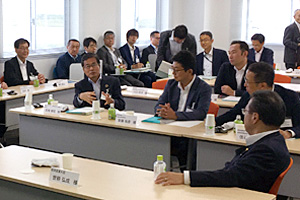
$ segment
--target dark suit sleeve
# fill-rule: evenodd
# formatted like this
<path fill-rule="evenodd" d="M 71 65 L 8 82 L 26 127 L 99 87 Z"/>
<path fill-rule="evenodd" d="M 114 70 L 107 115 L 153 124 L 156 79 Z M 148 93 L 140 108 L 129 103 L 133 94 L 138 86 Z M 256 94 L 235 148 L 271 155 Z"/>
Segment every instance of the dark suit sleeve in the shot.
<path fill-rule="evenodd" d="M 180 112 L 175 112 L 178 118 L 176 119 L 179 120 L 202 120 L 205 118 L 209 108 L 211 100 L 211 95 L 212 91 L 210 86 L 203 81 L 202 81 L 200 86 L 198 87 L 202 89 L 201 90 L 200 94 L 196 102 L 195 103 L 195 107 L 189 112 L 190 111 Z"/>
<path fill-rule="evenodd" d="M 109 61 L 109 56 L 106 54 L 110 52 L 104 52 L 106 51 L 101 48 L 99 50 L 98 48 L 97 54 L 99 58 L 99 59 L 103 61 L 103 70 L 104 74 L 114 74 L 115 72 L 115 67 L 112 62 L 111 64 Z"/>
<path fill-rule="evenodd" d="M 69 75 L 69 70 L 66 62 L 64 57 L 60 57 L 57 61 L 56 66 L 56 73 L 58 78 L 64 79 L 68 79 Z"/>
<path fill-rule="evenodd" d="M 119 79 L 115 78 L 114 77 L 113 84 L 114 82 L 113 87 L 110 91 L 113 93 L 111 95 L 115 102 L 115 108 L 119 110 L 124 110 L 125 108 L 125 102 L 121 93 L 121 90 L 120 83 Z"/>
<path fill-rule="evenodd" d="M 236 90 L 235 91 L 235 96 L 242 96 L 245 91 L 246 90 L 238 89 Z"/>
<path fill-rule="evenodd" d="M 264 60 L 263 61 L 269 64 L 273 67 L 274 59 L 274 52 L 270 49 L 266 49 L 264 57 Z"/>
<path fill-rule="evenodd" d="M 229 62 L 229 59 L 227 54 L 226 51 L 221 51 L 221 56 L 222 64 L 226 62 Z"/>
<path fill-rule="evenodd" d="M 191 41 L 192 39 L 191 44 L 191 53 L 195 54 L 193 55 L 196 56 L 197 54 L 197 46 L 195 37 L 192 35 L 191 36 Z"/>
<path fill-rule="evenodd" d="M 297 93 L 296 92 L 293 99 L 291 95 L 289 98 L 289 100 L 294 102 L 291 102 L 291 104 L 295 104 L 293 106 L 291 116 L 292 114 L 292 120 L 293 128 L 290 130 L 293 130 L 295 134 L 296 139 L 297 138 L 300 138 L 300 103 L 299 98 Z"/>
<path fill-rule="evenodd" d="M 277 156 L 271 148 L 266 144 L 260 144 L 245 158 L 239 155 L 240 156 L 239 161 L 233 164 L 228 168 L 226 167 L 223 169 L 215 171 L 191 171 L 190 174 L 191 186 L 193 187 L 197 186 L 212 187 L 237 187 L 250 189 L 251 188 L 257 188 L 256 184 L 260 184 L 262 183 L 267 184 L 264 188 L 260 188 L 260 190 L 268 190 L 263 192 L 268 192 L 276 178 L 276 174 L 278 174 L 278 167 L 276 162 L 273 158 Z M 268 179 L 264 181 L 265 177 Z"/>
<path fill-rule="evenodd" d="M 82 100 L 82 102 L 79 102 L 78 99 L 79 94 L 83 92 L 85 90 L 83 90 L 81 82 L 79 82 L 75 84 L 75 93 L 74 97 L 73 102 L 74 107 L 79 108 L 87 106 L 92 106 L 86 102 Z"/>
<path fill-rule="evenodd" d="M 156 66 L 155 71 L 157 71 L 162 61 L 165 60 L 166 46 L 168 43 L 169 38 L 167 33 L 165 32 L 166 33 L 161 33 L 160 41 L 159 44 L 157 54 Z"/>
<path fill-rule="evenodd" d="M 4 67 L 4 80 L 7 84 L 9 86 L 24 85 L 28 85 L 30 80 L 24 81 L 23 80 L 22 75 L 21 77 L 17 76 L 17 74 L 16 70 L 20 70 L 16 68 L 20 66 L 15 66 L 12 64 L 12 60 L 8 60 L 10 61 L 6 61 Z"/>
<path fill-rule="evenodd" d="M 145 66 L 148 60 L 149 53 L 148 48 L 144 48 L 146 49 L 143 49 L 142 53 L 141 62 L 141 64 L 142 62 Z"/>
<path fill-rule="evenodd" d="M 288 26 L 285 30 L 284 34 L 283 43 L 285 46 L 296 51 L 298 47 L 298 45 L 294 40 L 293 42 L 293 37 L 294 33 L 293 26 Z"/>
<path fill-rule="evenodd" d="M 215 82 L 214 89 L 214 93 L 217 94 L 222 94 L 221 88 L 224 84 L 225 68 L 226 68 L 224 64 L 223 63 L 219 71 L 217 78 Z"/>
<path fill-rule="evenodd" d="M 216 117 L 216 126 L 218 126 L 222 125 L 227 122 L 233 121 L 235 120 L 237 115 L 241 115 L 243 117 L 241 109 L 246 107 L 247 104 L 250 98 L 249 94 L 247 92 L 245 93 L 244 93 L 239 102 L 231 109 L 227 112 L 220 116 Z"/>

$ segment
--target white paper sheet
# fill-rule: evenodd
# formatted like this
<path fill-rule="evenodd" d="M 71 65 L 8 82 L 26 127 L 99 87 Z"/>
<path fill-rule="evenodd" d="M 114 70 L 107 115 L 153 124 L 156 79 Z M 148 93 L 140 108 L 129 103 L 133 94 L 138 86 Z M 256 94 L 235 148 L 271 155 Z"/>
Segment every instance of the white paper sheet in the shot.
<path fill-rule="evenodd" d="M 198 125 L 204 121 L 174 121 L 176 122 L 172 122 L 166 125 L 170 125 L 184 127 L 188 128 Z"/>

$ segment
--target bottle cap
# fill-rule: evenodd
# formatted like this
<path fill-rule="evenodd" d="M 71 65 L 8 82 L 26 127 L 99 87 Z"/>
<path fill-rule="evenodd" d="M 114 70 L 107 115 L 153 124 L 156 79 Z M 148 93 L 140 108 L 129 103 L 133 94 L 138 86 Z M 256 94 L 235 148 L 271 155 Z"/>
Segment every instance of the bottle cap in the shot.
<path fill-rule="evenodd" d="M 114 108 L 114 103 L 111 103 L 110 106 L 112 108 Z"/>
<path fill-rule="evenodd" d="M 157 155 L 157 161 L 163 161 L 163 155 Z"/>
<path fill-rule="evenodd" d="M 49 98 L 53 98 L 53 94 L 49 94 Z"/>

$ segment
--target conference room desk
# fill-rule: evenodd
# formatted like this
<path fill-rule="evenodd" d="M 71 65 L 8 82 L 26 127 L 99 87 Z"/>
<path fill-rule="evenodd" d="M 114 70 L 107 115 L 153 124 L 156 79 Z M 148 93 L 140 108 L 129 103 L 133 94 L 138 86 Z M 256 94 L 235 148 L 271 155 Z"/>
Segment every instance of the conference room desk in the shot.
<path fill-rule="evenodd" d="M 51 83 L 42 84 L 38 87 L 34 87 L 33 92 L 33 102 L 46 102 L 48 98 L 49 94 L 53 94 L 54 99 L 59 101 L 61 103 L 66 103 L 71 104 L 73 100 L 74 94 L 74 83 L 70 83 L 66 86 L 54 87 L 53 85 L 53 81 L 49 82 Z M 20 90 L 23 85 L 18 85 L 20 86 L 13 86 L 3 91 L 13 90 L 18 94 L 16 95 L 9 95 L 5 92 L 3 92 L 3 96 L 1 97 L 0 98 L 0 103 L 4 106 L 5 110 L 5 118 L 3 122 L 8 129 L 9 130 L 15 129 L 18 128 L 18 115 L 9 112 L 9 108 L 19 107 L 24 105 L 24 100 L 25 94 L 21 94 Z"/>
<path fill-rule="evenodd" d="M 43 168 L 31 166 L 31 159 L 40 159 L 52 157 L 57 159 L 61 165 L 62 161 L 61 154 L 24 147 L 16 146 L 10 146 L 0 150 L 0 160 L 1 164 L 0 173 L 0 181 L 1 199 L 18 200 L 20 199 L 25 200 L 42 199 L 47 200 L 73 200 L 77 199 L 98 200 L 102 199 L 117 200 L 127 199 L 134 200 L 153 200 L 157 199 L 170 200 L 176 199 L 203 200 L 211 199 L 218 200 L 236 200 L 240 199 L 249 200 L 268 200 L 275 199 L 274 195 L 248 190 L 237 188 L 226 188 L 202 187 L 194 188 L 184 185 L 170 186 L 164 187 L 160 185 L 154 184 L 153 176 L 153 172 L 134 168 L 87 159 L 76 157 L 73 160 L 73 171 L 80 174 L 77 188 L 56 183 L 49 181 L 50 168 L 42 167 Z M 34 172 L 29 174 L 21 173 L 25 170 L 34 170 Z"/>
<path fill-rule="evenodd" d="M 300 84 L 294 83 L 274 83 L 281 86 L 287 89 L 293 90 L 294 91 L 298 93 L 300 93 Z"/>
<path fill-rule="evenodd" d="M 133 110 L 136 112 L 138 112 L 150 114 L 154 114 L 154 107 L 155 107 L 160 96 L 163 92 L 163 91 L 164 90 L 147 88 L 147 94 L 142 94 L 134 93 L 133 90 L 134 87 L 128 86 L 127 89 L 122 90 L 122 94 L 125 100 L 126 104 L 126 110 Z M 223 101 L 222 99 L 218 99 L 216 103 L 217 104 L 222 108 L 226 108 L 222 113 L 223 113 L 228 110 L 228 108 L 231 108 L 235 106 L 237 102 L 227 101 Z"/>
<path fill-rule="evenodd" d="M 205 81 L 209 86 L 214 87 L 216 79 L 217 78 L 208 78 L 210 79 L 206 78 L 205 78 L 201 75 L 198 76 L 198 77 Z M 162 78 L 164 79 L 160 79 L 157 81 L 162 80 L 168 80 L 171 78 Z"/>
<path fill-rule="evenodd" d="M 227 134 L 217 134 L 214 136 L 206 136 L 201 130 L 200 133 L 193 133 L 186 131 L 182 137 L 193 138 L 197 140 L 197 170 L 215 170 L 220 169 L 224 167 L 226 162 L 230 161 L 235 155 L 235 150 L 240 147 L 246 145 L 245 141 L 236 139 L 236 135 L 231 131 Z M 300 139 L 290 139 L 285 141 L 289 151 L 294 161 L 292 168 L 289 171 L 284 178 L 282 182 L 279 190 L 279 194 L 294 197 L 300 198 L 299 182 L 300 178 Z"/>
<path fill-rule="evenodd" d="M 300 74 L 297 74 L 293 72 L 291 73 L 287 73 L 286 70 L 274 70 L 275 74 L 279 74 L 288 76 L 294 78 L 300 78 Z"/>

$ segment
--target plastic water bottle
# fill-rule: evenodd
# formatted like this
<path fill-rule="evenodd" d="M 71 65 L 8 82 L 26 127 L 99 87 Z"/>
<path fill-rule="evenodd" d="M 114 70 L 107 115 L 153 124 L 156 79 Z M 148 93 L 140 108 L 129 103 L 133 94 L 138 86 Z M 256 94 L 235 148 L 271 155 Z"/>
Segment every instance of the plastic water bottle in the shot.
<path fill-rule="evenodd" d="M 25 97 L 24 102 L 25 110 L 31 110 L 32 106 L 32 93 L 31 92 L 27 92 Z"/>
<path fill-rule="evenodd" d="M 116 111 L 114 107 L 114 104 L 112 103 L 111 102 L 110 107 L 108 110 L 108 119 L 111 120 L 115 120 L 116 116 Z"/>
<path fill-rule="evenodd" d="M 48 100 L 47 101 L 48 105 L 51 105 L 51 102 L 54 101 L 53 96 L 53 94 L 49 94 Z"/>
<path fill-rule="evenodd" d="M 146 68 L 150 69 L 151 67 L 149 61 L 147 61 L 146 66 Z"/>
<path fill-rule="evenodd" d="M 3 90 L 0 82 L 0 97 L 4 96 L 3 95 Z"/>
<path fill-rule="evenodd" d="M 165 172 L 166 172 L 166 164 L 163 160 L 163 155 L 157 155 L 157 161 L 154 162 L 154 169 L 153 167 L 154 173 L 154 179 L 155 181 L 157 177 L 160 173 Z"/>
<path fill-rule="evenodd" d="M 237 115 L 235 121 L 234 119 L 234 133 L 236 133 L 236 126 L 235 125 L 238 124 L 243 124 L 243 120 L 242 122 L 241 117 L 240 115 Z"/>

